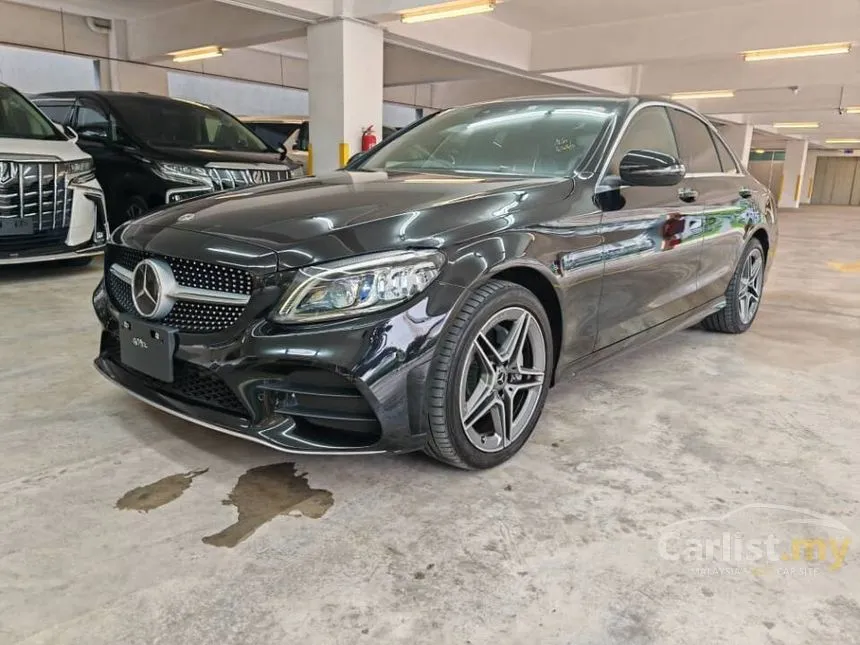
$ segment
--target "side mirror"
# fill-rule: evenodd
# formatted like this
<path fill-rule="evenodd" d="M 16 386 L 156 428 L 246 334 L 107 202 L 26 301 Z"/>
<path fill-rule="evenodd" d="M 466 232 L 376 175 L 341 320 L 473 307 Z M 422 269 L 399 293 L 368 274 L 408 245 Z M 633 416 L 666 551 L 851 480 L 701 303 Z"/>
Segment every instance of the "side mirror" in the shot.
<path fill-rule="evenodd" d="M 685 176 L 686 170 L 683 164 L 673 156 L 651 150 L 632 150 L 624 155 L 619 165 L 619 173 L 622 183 L 633 186 L 672 186 L 678 184 Z"/>
<path fill-rule="evenodd" d="M 73 143 L 77 143 L 79 136 L 76 131 L 69 126 L 64 126 L 64 132 L 69 139 Z"/>
<path fill-rule="evenodd" d="M 52 121 L 53 125 L 65 136 L 73 143 L 76 143 L 78 140 L 78 135 L 70 126 L 61 124 L 56 122 Z"/>
<path fill-rule="evenodd" d="M 88 128 L 82 129 L 79 134 L 74 135 L 80 139 L 92 141 L 107 142 L 109 138 L 108 134 L 105 130 L 97 128 Z"/>

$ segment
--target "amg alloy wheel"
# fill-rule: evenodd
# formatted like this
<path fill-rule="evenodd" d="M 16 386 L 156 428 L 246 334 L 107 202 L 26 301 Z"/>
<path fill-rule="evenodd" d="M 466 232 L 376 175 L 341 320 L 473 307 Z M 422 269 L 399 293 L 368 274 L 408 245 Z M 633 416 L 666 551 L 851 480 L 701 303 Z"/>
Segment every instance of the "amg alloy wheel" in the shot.
<path fill-rule="evenodd" d="M 742 254 L 734 275 L 725 293 L 726 305 L 723 309 L 709 316 L 702 321 L 702 326 L 707 330 L 735 334 L 745 332 L 752 324 L 758 312 L 762 296 L 764 283 L 765 257 L 761 243 L 753 237 Z"/>
<path fill-rule="evenodd" d="M 430 377 L 430 417 L 431 435 L 426 451 L 438 459 L 462 468 L 487 468 L 500 464 L 518 451 L 529 437 L 540 415 L 548 388 L 553 356 L 549 323 L 541 304 L 531 292 L 519 285 L 493 280 L 476 290 L 468 299 L 452 323 L 441 344 L 436 363 Z"/>
<path fill-rule="evenodd" d="M 534 316 L 521 307 L 506 307 L 484 324 L 471 344 L 468 356 L 461 369 L 459 394 L 460 416 L 467 439 L 479 450 L 486 452 L 496 452 L 508 446 L 518 438 L 532 417 L 539 399 L 546 370 L 545 338 Z"/>

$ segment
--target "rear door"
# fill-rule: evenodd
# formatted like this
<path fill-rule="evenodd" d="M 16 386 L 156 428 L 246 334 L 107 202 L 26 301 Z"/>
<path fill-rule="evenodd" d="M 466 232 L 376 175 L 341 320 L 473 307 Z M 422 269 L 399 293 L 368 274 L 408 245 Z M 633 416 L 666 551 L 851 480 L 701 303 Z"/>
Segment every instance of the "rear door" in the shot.
<path fill-rule="evenodd" d="M 688 185 L 697 193 L 697 200 L 703 210 L 703 236 L 696 305 L 703 304 L 722 296 L 726 290 L 744 245 L 744 236 L 749 225 L 757 218 L 757 184 L 748 180 L 747 176 L 740 170 L 725 144 L 711 125 L 692 113 L 670 107 L 670 114 L 680 149 L 681 159 L 687 168 Z"/>
<path fill-rule="evenodd" d="M 604 241 L 605 268 L 599 310 L 599 331 L 596 349 L 605 347 L 689 311 L 695 306 L 701 239 L 701 207 L 690 195 L 686 180 L 675 186 L 622 186 L 618 178 L 618 166 L 623 155 L 634 149 L 657 151 L 678 158 L 679 152 L 667 109 L 662 106 L 648 106 L 635 113 L 610 160 L 605 176 L 597 182 L 597 202 L 603 209 L 601 228 Z"/>

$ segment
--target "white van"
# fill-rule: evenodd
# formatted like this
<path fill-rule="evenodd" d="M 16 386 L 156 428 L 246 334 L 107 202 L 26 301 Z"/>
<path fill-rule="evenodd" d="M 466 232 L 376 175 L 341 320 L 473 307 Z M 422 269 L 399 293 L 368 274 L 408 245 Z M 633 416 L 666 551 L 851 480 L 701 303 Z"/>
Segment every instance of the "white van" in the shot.
<path fill-rule="evenodd" d="M 71 260 L 76 264 L 86 264 L 93 256 L 102 252 L 108 233 L 104 194 L 95 176 L 92 158 L 75 145 L 77 138 L 73 131 L 53 123 L 23 95 L 7 85 L 0 84 L 0 265 L 60 260 Z"/>

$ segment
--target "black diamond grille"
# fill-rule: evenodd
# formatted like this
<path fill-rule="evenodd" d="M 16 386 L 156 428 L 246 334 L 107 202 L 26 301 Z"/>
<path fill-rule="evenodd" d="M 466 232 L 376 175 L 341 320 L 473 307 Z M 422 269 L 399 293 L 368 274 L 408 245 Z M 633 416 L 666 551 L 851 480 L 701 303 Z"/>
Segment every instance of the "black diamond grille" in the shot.
<path fill-rule="evenodd" d="M 165 261 L 170 265 L 178 284 L 185 286 L 246 295 L 250 295 L 253 287 L 253 277 L 247 272 L 229 267 L 222 267 L 192 260 L 164 257 L 124 247 L 109 246 L 107 251 L 106 268 L 115 263 L 131 271 L 142 260 L 149 257 L 156 257 Z M 177 301 L 168 315 L 160 323 L 188 333 L 212 333 L 224 330 L 236 324 L 245 309 L 245 305 L 234 305 L 214 304 L 184 301 Z M 130 286 L 108 270 L 107 281 L 108 292 L 115 305 L 123 311 L 135 315 Z"/>

